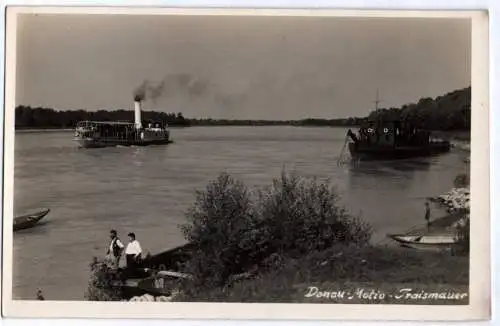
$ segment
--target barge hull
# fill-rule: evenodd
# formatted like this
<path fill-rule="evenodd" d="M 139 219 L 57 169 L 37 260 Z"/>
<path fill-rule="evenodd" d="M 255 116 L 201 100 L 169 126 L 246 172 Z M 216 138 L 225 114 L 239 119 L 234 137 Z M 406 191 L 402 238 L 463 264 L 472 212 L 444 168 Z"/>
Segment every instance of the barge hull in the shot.
<path fill-rule="evenodd" d="M 445 143 L 441 144 L 433 144 L 428 146 L 415 148 L 413 147 L 377 148 L 369 148 L 362 146 L 356 147 L 356 143 L 349 143 L 349 151 L 352 158 L 363 160 L 389 160 L 406 159 L 420 157 L 425 157 L 437 155 L 451 151 L 450 150 L 450 145 Z"/>

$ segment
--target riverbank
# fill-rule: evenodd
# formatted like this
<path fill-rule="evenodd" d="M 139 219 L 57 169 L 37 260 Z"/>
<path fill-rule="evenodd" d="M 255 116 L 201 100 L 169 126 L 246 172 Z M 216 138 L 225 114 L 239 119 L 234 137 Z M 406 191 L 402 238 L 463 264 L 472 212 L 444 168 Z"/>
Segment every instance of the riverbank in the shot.
<path fill-rule="evenodd" d="M 420 298 L 406 296 L 404 289 L 411 289 L 411 294 L 444 292 L 467 293 L 469 281 L 469 256 L 454 256 L 449 253 L 415 251 L 408 249 L 378 246 L 361 248 L 353 247 L 337 247 L 321 252 L 312 253 L 298 260 L 291 259 L 272 265 L 252 278 L 236 282 L 229 287 L 223 287 L 197 292 L 188 296 L 181 294 L 173 298 L 174 301 L 185 301 L 285 303 L 353 303 L 432 304 L 468 304 L 468 297 L 464 296 L 457 300 L 445 300 L 432 297 Z"/>
<path fill-rule="evenodd" d="M 470 209 L 470 190 L 467 186 L 466 188 L 453 188 L 448 192 L 442 195 L 435 197 L 430 199 L 441 204 L 446 207 L 449 212 L 452 213 L 456 212 Z"/>
<path fill-rule="evenodd" d="M 452 255 L 447 252 L 434 252 L 418 251 L 395 247 L 378 246 L 362 247 L 337 246 L 321 252 L 314 252 L 299 259 L 274 259 L 273 262 L 246 278 L 222 287 L 206 289 L 190 289 L 186 292 L 174 291 L 171 296 L 154 296 L 146 294 L 132 298 L 128 301 L 165 302 L 213 302 L 278 303 L 331 303 L 354 304 L 372 303 L 385 304 L 468 304 L 469 260 L 468 255 Z"/>

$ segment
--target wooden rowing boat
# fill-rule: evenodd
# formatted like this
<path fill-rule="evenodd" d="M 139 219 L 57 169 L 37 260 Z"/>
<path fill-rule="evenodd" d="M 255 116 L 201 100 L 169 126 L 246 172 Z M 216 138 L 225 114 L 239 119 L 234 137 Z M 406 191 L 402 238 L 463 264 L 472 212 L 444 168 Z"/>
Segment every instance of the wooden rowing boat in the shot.
<path fill-rule="evenodd" d="M 160 271 L 155 275 L 145 279 L 139 282 L 137 286 L 146 293 L 155 296 L 171 296 L 175 292 L 178 287 L 179 283 L 183 280 L 193 279 L 191 275 L 174 271 Z"/>
<path fill-rule="evenodd" d="M 428 250 L 435 251 L 450 250 L 456 246 L 456 241 L 455 237 L 451 234 L 433 234 L 421 235 L 399 234 L 389 234 L 388 237 L 394 240 L 400 244 L 405 247 L 421 250 Z"/>
<path fill-rule="evenodd" d="M 13 227 L 13 231 L 16 231 L 33 227 L 34 226 L 44 217 L 50 212 L 50 209 L 46 209 L 32 214 L 29 214 L 17 217 L 14 218 Z"/>
<path fill-rule="evenodd" d="M 186 263 L 190 259 L 197 248 L 195 244 L 191 243 L 187 243 L 182 245 L 159 253 L 151 256 L 147 257 L 140 262 L 139 267 L 144 268 L 155 270 L 161 270 L 182 271 L 182 265 Z"/>

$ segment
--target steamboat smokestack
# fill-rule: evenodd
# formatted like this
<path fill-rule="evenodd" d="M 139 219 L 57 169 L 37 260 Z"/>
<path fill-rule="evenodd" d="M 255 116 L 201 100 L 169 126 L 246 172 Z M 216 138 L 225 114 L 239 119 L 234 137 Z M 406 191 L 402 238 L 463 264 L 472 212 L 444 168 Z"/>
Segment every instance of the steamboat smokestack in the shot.
<path fill-rule="evenodd" d="M 136 129 L 140 129 L 142 128 L 141 111 L 141 100 L 136 98 L 134 102 L 135 120 L 135 125 Z"/>

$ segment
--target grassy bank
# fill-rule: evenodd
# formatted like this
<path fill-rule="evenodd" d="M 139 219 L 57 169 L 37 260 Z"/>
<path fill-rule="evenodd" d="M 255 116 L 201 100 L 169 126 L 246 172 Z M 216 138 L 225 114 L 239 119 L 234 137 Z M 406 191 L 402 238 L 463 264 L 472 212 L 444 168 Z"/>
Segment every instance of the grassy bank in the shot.
<path fill-rule="evenodd" d="M 411 293 L 432 293 L 446 291 L 453 291 L 457 293 L 467 293 L 469 280 L 469 256 L 453 256 L 448 253 L 417 251 L 395 247 L 367 247 L 363 248 L 342 246 L 331 248 L 325 251 L 312 253 L 300 259 L 290 259 L 272 265 L 255 275 L 253 279 L 242 280 L 229 287 L 221 287 L 203 291 L 188 296 L 184 295 L 177 297 L 176 301 L 260 302 L 289 303 L 303 302 L 308 303 L 388 303 L 411 304 L 468 304 L 468 297 L 464 297 L 459 300 L 437 300 L 433 298 L 417 298 L 407 295 L 404 289 L 411 289 Z M 325 297 L 330 292 L 329 298 Z"/>

